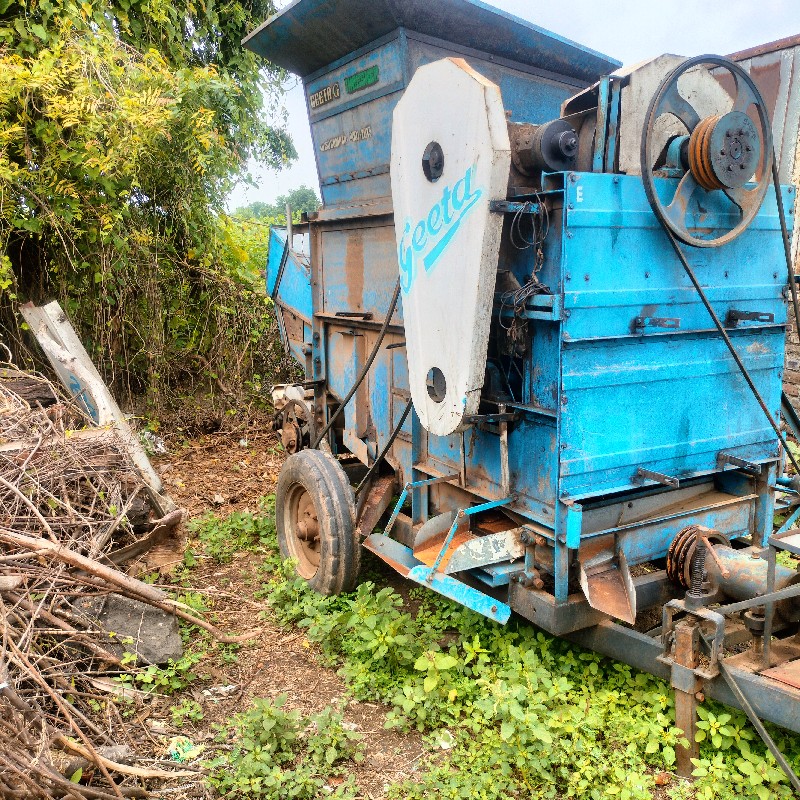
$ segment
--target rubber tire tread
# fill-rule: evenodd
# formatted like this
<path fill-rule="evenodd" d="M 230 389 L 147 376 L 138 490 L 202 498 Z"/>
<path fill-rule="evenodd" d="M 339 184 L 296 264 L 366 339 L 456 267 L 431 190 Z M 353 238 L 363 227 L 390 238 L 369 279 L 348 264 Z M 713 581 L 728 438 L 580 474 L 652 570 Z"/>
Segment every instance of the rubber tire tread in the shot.
<path fill-rule="evenodd" d="M 318 450 L 306 449 L 288 457 L 280 472 L 276 489 L 276 524 L 279 549 L 284 558 L 290 557 L 283 504 L 290 488 L 299 482 L 310 495 L 319 521 L 321 545 L 319 566 L 316 573 L 308 582 L 311 588 L 323 595 L 335 595 L 352 590 L 355 586 L 360 572 L 361 548 L 356 534 L 354 494 L 348 479 L 340 464 L 331 454 Z"/>

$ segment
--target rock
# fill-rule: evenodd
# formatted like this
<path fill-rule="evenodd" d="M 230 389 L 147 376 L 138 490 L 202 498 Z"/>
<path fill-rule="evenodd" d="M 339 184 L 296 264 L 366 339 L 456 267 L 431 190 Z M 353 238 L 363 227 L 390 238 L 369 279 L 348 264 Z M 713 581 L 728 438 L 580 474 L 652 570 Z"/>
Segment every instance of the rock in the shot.
<path fill-rule="evenodd" d="M 0 592 L 7 591 L 12 591 L 21 587 L 24 583 L 24 577 L 21 575 L 12 574 L 8 575 L 0 576 Z"/>
<path fill-rule="evenodd" d="M 110 595 L 103 599 L 93 598 L 96 603 L 93 608 L 83 607 L 83 611 L 93 617 L 104 631 L 114 635 L 108 639 L 105 646 L 119 656 L 126 652 L 136 654 L 138 662 L 146 665 L 153 664 L 165 664 L 169 659 L 178 660 L 184 653 L 177 619 L 174 615 L 151 606 L 145 603 L 115 595 Z"/>
<path fill-rule="evenodd" d="M 137 754 L 128 745 L 112 745 L 110 746 L 101 746 L 95 748 L 99 755 L 115 763 L 131 766 L 137 762 Z M 93 765 L 86 759 L 72 754 L 63 753 L 53 759 L 53 763 L 63 775 L 69 778 L 79 770 L 85 770 Z"/>

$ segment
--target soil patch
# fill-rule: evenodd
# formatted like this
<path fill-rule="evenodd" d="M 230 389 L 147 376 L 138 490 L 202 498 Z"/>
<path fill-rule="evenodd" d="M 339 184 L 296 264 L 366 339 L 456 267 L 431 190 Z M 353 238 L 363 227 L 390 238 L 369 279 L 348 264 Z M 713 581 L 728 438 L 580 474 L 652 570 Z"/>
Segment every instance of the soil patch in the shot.
<path fill-rule="evenodd" d="M 186 575 L 185 587 L 202 594 L 211 608 L 214 623 L 233 636 L 258 631 L 258 635 L 240 647 L 234 658 L 217 652 L 197 666 L 209 678 L 191 689 L 190 695 L 203 709 L 203 719 L 195 724 L 186 724 L 179 730 L 172 730 L 170 708 L 180 702 L 181 697 L 166 698 L 154 712 L 161 717 L 159 725 L 167 725 L 163 737 L 180 733 L 196 744 L 212 742 L 215 723 L 227 722 L 236 713 L 249 707 L 252 698 L 287 695 L 287 708 L 296 708 L 308 716 L 334 703 L 342 707 L 346 721 L 364 735 L 365 759 L 353 769 L 361 796 L 374 800 L 385 797 L 389 787 L 414 773 L 424 752 L 422 739 L 417 733 L 401 734 L 384 728 L 387 708 L 377 704 L 359 702 L 349 697 L 344 683 L 335 670 L 321 665 L 318 650 L 296 629 L 282 627 L 271 618 L 267 604 L 254 598 L 263 578 L 252 553 L 238 554 L 231 563 L 220 565 L 205 557 Z M 255 510 L 260 498 L 273 492 L 284 456 L 276 434 L 266 429 L 252 429 L 231 435 L 221 432 L 202 436 L 169 454 L 153 459 L 167 490 L 179 506 L 187 508 L 189 520 L 211 510 L 222 517 L 236 511 Z M 202 796 L 200 787 L 186 787 L 186 797 Z"/>

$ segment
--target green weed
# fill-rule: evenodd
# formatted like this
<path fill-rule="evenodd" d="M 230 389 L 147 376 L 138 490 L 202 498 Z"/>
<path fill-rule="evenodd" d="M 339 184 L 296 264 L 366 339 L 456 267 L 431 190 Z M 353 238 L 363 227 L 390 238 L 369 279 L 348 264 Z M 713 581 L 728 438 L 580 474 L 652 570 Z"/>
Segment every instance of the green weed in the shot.
<path fill-rule="evenodd" d="M 303 717 L 298 710 L 285 711 L 286 694 L 272 700 L 256 698 L 251 709 L 237 716 L 230 725 L 219 728 L 218 740 L 221 746 L 216 757 L 205 764 L 209 783 L 224 796 L 250 798 L 312 800 L 323 796 L 343 800 L 350 800 L 356 797 L 353 778 L 331 785 L 331 779 L 341 776 L 347 764 L 363 759 L 361 736 L 345 727 L 341 713 L 331 707 L 312 717 Z"/>
<path fill-rule="evenodd" d="M 180 729 L 186 722 L 196 723 L 202 720 L 204 715 L 200 704 L 194 700 L 183 700 L 178 705 L 170 707 L 170 712 L 173 724 Z"/>
<path fill-rule="evenodd" d="M 323 662 L 337 667 L 355 697 L 388 705 L 387 725 L 402 730 L 416 729 L 429 736 L 429 756 L 424 773 L 390 789 L 391 800 L 462 800 L 505 800 L 522 797 L 651 800 L 655 774 L 674 770 L 676 746 L 685 739 L 675 725 L 673 693 L 664 681 L 559 640 L 516 618 L 503 628 L 422 588 L 410 590 L 411 606 L 396 592 L 364 581 L 353 593 L 336 597 L 317 596 L 278 555 L 272 527 L 261 540 L 264 550 L 264 585 L 259 595 L 269 600 L 271 617 L 304 629 L 308 640 L 318 646 Z M 316 729 L 279 705 L 261 701 L 223 733 L 232 746 L 212 770 L 212 783 L 224 793 L 256 797 L 348 797 L 353 784 L 323 789 L 327 768 L 339 764 L 337 747 L 318 739 L 327 724 L 318 719 Z M 701 707 L 698 738 L 701 747 L 693 786 L 675 778 L 667 792 L 671 798 L 758 800 L 792 797 L 788 782 L 742 713 L 708 701 Z M 800 738 L 770 726 L 779 745 L 796 769 L 800 766 Z M 333 715 L 328 740 L 345 735 Z"/>
<path fill-rule="evenodd" d="M 517 619 L 502 627 L 420 588 L 411 591 L 418 610 L 412 615 L 401 597 L 390 588 L 377 589 L 371 582 L 362 583 L 353 594 L 322 599 L 272 554 L 264 592 L 279 620 L 300 625 L 328 663 L 336 664 L 356 698 L 381 701 L 390 706 L 386 725 L 430 733 L 432 751 L 444 737 L 450 749 L 432 756 L 422 776 L 391 788 L 391 799 L 421 800 L 425 798 L 499 800 L 511 797 L 651 799 L 655 773 L 674 770 L 676 745 L 685 739 L 675 726 L 673 692 L 665 682 L 550 636 Z M 787 781 L 742 714 L 709 701 L 702 707 L 700 725 L 701 756 L 696 765 L 696 797 L 749 800 L 792 797 Z M 800 766 L 800 739 L 776 730 L 782 747 L 796 766 Z M 670 793 L 676 798 L 687 795 L 688 786 L 675 779 Z"/>
<path fill-rule="evenodd" d="M 120 675 L 117 680 L 124 686 L 135 687 L 145 691 L 168 695 L 182 691 L 192 685 L 200 677 L 194 670 L 195 665 L 205 657 L 205 651 L 199 652 L 186 652 L 178 659 L 169 659 L 166 665 L 160 666 L 152 664 L 133 672 Z M 135 657 L 125 658 L 131 655 L 126 653 L 123 657 L 123 663 L 135 661 Z"/>
<path fill-rule="evenodd" d="M 236 512 L 227 517 L 221 518 L 209 512 L 189 522 L 188 527 L 191 533 L 196 535 L 205 553 L 219 563 L 229 563 L 236 553 L 244 551 L 257 551 L 264 548 L 273 540 L 275 531 L 274 512 L 274 496 L 263 498 L 257 514 L 249 512 Z M 190 566 L 194 564 L 194 553 L 189 558 Z"/>

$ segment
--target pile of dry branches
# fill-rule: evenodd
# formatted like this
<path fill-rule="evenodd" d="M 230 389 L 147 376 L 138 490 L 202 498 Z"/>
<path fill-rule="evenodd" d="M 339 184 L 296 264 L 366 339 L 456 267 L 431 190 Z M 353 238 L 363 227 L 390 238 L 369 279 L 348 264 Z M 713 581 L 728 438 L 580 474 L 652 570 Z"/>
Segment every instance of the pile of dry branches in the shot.
<path fill-rule="evenodd" d="M 122 668 L 120 655 L 109 647 L 110 638 L 87 609 L 111 592 L 171 612 L 215 633 L 214 627 L 190 614 L 161 591 L 126 574 L 117 566 L 154 542 L 160 532 L 174 528 L 181 519 L 180 510 L 154 522 L 150 492 L 114 431 L 94 428 L 77 405 L 61 396 L 47 380 L 0 366 L 0 798 L 110 798 L 146 796 L 143 780 L 189 774 L 171 769 L 134 767 L 118 754 L 136 747 L 114 699 L 115 684 L 107 675 Z"/>

